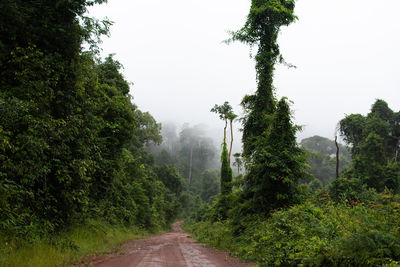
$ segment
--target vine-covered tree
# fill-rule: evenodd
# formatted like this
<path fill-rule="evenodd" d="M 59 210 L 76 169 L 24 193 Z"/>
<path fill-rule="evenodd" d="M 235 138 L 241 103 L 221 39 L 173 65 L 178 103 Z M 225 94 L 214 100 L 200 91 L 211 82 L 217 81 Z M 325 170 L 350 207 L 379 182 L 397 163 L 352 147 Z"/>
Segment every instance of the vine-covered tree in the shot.
<path fill-rule="evenodd" d="M 245 112 L 243 120 L 243 155 L 248 161 L 247 175 L 244 183 L 243 196 L 250 211 L 260 213 L 267 213 L 270 209 L 284 206 L 294 202 L 296 198 L 297 181 L 305 175 L 304 153 L 298 146 L 294 135 L 299 128 L 292 125 L 288 101 L 284 98 L 278 102 L 275 97 L 273 83 L 274 66 L 278 61 L 284 63 L 277 42 L 277 38 L 281 27 L 290 24 L 296 20 L 294 13 L 295 0 L 252 0 L 250 11 L 244 26 L 239 30 L 232 33 L 232 38 L 227 42 L 238 41 L 257 47 L 256 59 L 257 89 L 254 95 L 246 95 L 241 102 Z"/>
<path fill-rule="evenodd" d="M 270 129 L 264 132 L 257 140 L 256 149 L 250 158 L 251 166 L 248 170 L 244 189 L 245 199 L 249 200 L 249 206 L 251 210 L 257 213 L 261 213 L 292 204 L 297 201 L 298 185 L 298 181 L 308 176 L 305 170 L 305 163 L 306 157 L 304 151 L 297 145 L 296 138 L 296 132 L 300 128 L 292 125 L 290 110 L 287 100 L 283 98 L 278 103 Z"/>
<path fill-rule="evenodd" d="M 211 111 L 219 115 L 219 118 L 225 122 L 224 130 L 224 134 L 223 143 L 226 143 L 227 129 L 228 124 L 228 120 L 231 121 L 236 118 L 236 116 L 233 112 L 231 105 L 226 100 L 223 105 L 219 105 L 215 104 Z"/>
<path fill-rule="evenodd" d="M 257 89 L 254 95 L 245 96 L 242 102 L 246 115 L 243 119 L 243 155 L 247 157 L 251 155 L 255 150 L 256 140 L 269 126 L 272 120 L 271 116 L 275 111 L 277 101 L 274 95 L 273 78 L 274 66 L 278 61 L 284 62 L 277 43 L 277 39 L 281 26 L 288 25 L 296 20 L 294 13 L 295 0 L 252 0 L 251 7 L 245 25 L 239 30 L 232 33 L 232 38 L 227 42 L 238 41 L 254 46 L 258 49 L 255 56 L 256 64 Z"/>
<path fill-rule="evenodd" d="M 226 101 L 223 105 L 215 105 L 210 111 L 219 114 L 220 119 L 224 120 L 225 124 L 224 129 L 224 137 L 222 145 L 221 162 L 221 191 L 222 195 L 228 195 L 232 190 L 232 179 L 233 173 L 230 164 L 230 160 L 232 148 L 233 140 L 233 128 L 232 121 L 238 116 L 232 112 L 233 110 L 230 104 Z M 231 138 L 229 154 L 228 152 L 226 138 L 226 131 L 229 120 L 230 126 Z"/>

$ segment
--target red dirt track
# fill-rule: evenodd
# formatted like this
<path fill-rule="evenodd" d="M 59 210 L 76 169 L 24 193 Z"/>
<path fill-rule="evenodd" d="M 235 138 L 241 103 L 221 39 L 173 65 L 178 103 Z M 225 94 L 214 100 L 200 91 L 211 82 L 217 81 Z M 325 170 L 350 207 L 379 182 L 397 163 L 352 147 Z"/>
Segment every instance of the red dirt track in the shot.
<path fill-rule="evenodd" d="M 193 239 L 189 238 L 187 233 L 183 232 L 180 226 L 182 222 L 177 222 L 173 224 L 173 231 L 165 234 L 159 235 L 144 239 L 133 240 L 124 244 L 120 252 L 112 255 L 95 257 L 89 261 L 89 266 L 104 267 L 221 267 L 239 267 L 252 266 L 254 263 L 240 263 L 237 259 L 230 257 L 227 252 L 216 252 L 211 248 L 209 248 L 202 244 L 198 243 Z"/>

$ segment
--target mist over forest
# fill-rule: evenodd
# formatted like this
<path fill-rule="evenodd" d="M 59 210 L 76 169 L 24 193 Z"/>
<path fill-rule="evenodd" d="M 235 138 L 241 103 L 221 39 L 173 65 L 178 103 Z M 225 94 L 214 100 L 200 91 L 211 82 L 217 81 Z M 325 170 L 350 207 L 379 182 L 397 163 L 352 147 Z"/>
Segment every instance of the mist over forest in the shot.
<path fill-rule="evenodd" d="M 187 236 L 257 266 L 400 266 L 400 114 L 398 65 L 400 61 L 397 11 L 400 6 L 395 0 L 388 0 L 392 5 L 370 1 L 327 1 L 326 5 L 292 0 L 252 0 L 245 3 L 228 1 L 186 3 L 183 7 L 181 1 L 136 1 L 130 2 L 99 0 L 38 0 L 32 1 L 6 0 L 0 2 L 0 266 L 92 266 L 137 253 L 141 264 L 171 266 L 165 254 L 189 266 L 191 258 L 204 258 L 201 265 L 214 265 L 197 250 Z M 106 17 L 97 18 L 107 11 L 123 23 L 119 26 Z M 149 246 L 157 237 L 161 243 Z M 145 247 L 151 252 L 140 252 Z M 128 254 L 126 246 L 133 248 Z"/>

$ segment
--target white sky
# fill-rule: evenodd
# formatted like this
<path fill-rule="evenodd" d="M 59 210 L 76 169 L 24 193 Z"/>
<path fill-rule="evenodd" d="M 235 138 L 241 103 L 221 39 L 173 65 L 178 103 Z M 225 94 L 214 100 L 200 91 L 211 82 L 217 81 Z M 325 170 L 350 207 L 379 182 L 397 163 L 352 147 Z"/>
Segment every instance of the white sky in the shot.
<path fill-rule="evenodd" d="M 103 54 L 116 53 L 115 58 L 123 64 L 125 78 L 135 84 L 131 90 L 135 102 L 141 110 L 148 111 L 159 121 L 173 121 L 178 125 L 188 121 L 191 125 L 203 123 L 219 129 L 223 126 L 215 114 L 208 112 L 213 105 L 229 101 L 237 112 L 242 112 L 239 104 L 243 96 L 253 92 L 256 88 L 254 60 L 249 57 L 250 48 L 239 43 L 226 45 L 221 42 L 229 37 L 226 31 L 239 29 L 244 23 L 250 7 L 250 0 L 109 0 L 109 3 L 89 9 L 90 15 L 100 18 L 107 17 L 114 22 L 110 38 L 103 38 Z M 281 51 L 287 62 L 297 65 L 297 69 L 288 69 L 283 66 L 278 66 L 274 76 L 277 96 L 286 96 L 294 102 L 293 107 L 296 124 L 304 125 L 304 131 L 298 135 L 301 139 L 316 134 L 332 138 L 337 122 L 347 114 L 356 113 L 366 114 L 375 100 L 380 98 L 388 102 L 390 107 L 397 112 L 400 108 L 400 0 L 297 0 L 295 12 L 299 18 L 297 22 L 282 30 L 279 40 Z"/>

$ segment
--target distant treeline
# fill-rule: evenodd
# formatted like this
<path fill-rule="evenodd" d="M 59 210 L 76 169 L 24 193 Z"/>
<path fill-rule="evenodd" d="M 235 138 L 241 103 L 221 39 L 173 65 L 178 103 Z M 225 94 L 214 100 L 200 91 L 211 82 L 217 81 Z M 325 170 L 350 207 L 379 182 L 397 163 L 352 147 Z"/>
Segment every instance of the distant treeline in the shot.
<path fill-rule="evenodd" d="M 191 216 L 207 203 L 211 203 L 213 199 L 220 191 L 220 172 L 218 168 L 219 164 L 219 160 L 217 156 L 218 150 L 212 139 L 206 135 L 206 125 L 199 125 L 191 126 L 186 123 L 178 130 L 177 126 L 172 123 L 163 123 L 161 133 L 163 137 L 163 141 L 160 145 L 154 144 L 147 146 L 147 150 L 153 155 L 155 163 L 160 166 L 170 165 L 174 165 L 183 178 L 184 188 L 182 200 L 183 213 L 184 217 Z"/>
<path fill-rule="evenodd" d="M 318 136 L 315 136 L 303 139 L 299 144 L 306 149 L 308 154 L 308 158 L 307 162 L 310 166 L 310 169 L 308 171 L 313 175 L 309 177 L 302 181 L 307 183 L 314 189 L 321 188 L 329 184 L 336 176 L 336 148 L 335 141 L 324 137 Z M 349 149 L 345 146 L 339 143 L 338 142 L 339 152 L 339 172 L 342 172 L 350 166 L 351 160 L 351 155 Z"/>

